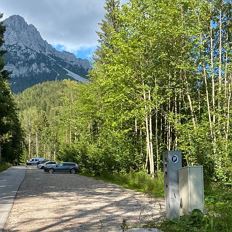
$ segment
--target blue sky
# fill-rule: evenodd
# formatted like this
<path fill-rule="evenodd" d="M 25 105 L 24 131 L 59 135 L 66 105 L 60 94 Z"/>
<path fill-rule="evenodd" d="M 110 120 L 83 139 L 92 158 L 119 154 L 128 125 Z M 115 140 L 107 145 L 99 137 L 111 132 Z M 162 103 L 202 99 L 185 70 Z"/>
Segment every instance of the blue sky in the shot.
<path fill-rule="evenodd" d="M 91 60 L 95 51 L 97 47 L 98 46 L 93 46 L 95 47 L 85 47 L 81 48 L 73 53 L 75 54 L 75 55 L 80 58 L 86 58 L 90 60 Z"/>
<path fill-rule="evenodd" d="M 89 46 L 85 47 L 80 47 L 79 49 L 75 50 L 74 50 L 69 51 L 73 53 L 77 56 L 76 57 L 84 59 L 92 60 L 92 57 L 97 47 L 98 46 Z M 53 47 L 57 49 L 59 51 L 65 51 L 69 50 L 63 45 L 59 44 L 54 44 Z"/>

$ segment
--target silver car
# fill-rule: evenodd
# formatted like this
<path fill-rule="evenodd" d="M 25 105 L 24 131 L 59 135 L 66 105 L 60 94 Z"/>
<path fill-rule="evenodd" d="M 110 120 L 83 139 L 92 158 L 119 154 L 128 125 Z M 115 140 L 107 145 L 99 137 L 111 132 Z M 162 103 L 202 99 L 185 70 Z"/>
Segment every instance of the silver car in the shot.
<path fill-rule="evenodd" d="M 33 157 L 35 158 L 31 158 L 30 160 L 27 160 L 26 165 L 36 165 L 40 162 L 46 159 L 38 157 Z"/>
<path fill-rule="evenodd" d="M 44 169 L 44 167 L 51 167 L 57 164 L 56 163 L 55 161 L 47 161 L 47 162 L 39 164 L 36 166 L 40 169 Z"/>

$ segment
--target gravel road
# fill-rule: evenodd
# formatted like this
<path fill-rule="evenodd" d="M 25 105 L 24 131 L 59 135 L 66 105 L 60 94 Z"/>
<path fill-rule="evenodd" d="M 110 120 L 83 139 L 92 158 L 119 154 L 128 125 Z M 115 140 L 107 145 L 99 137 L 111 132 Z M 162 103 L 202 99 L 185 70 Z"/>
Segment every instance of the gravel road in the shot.
<path fill-rule="evenodd" d="M 126 220 L 128 224 L 143 222 L 151 219 L 160 217 L 164 212 L 164 200 L 151 198 L 141 193 L 135 192 L 131 190 L 124 189 L 119 186 L 79 175 L 63 174 L 49 174 L 37 169 L 34 166 L 27 169 L 25 178 L 17 194 L 16 199 L 5 227 L 5 231 L 74 231 L 83 232 L 81 231 L 108 232 L 119 231 L 123 220 Z"/>

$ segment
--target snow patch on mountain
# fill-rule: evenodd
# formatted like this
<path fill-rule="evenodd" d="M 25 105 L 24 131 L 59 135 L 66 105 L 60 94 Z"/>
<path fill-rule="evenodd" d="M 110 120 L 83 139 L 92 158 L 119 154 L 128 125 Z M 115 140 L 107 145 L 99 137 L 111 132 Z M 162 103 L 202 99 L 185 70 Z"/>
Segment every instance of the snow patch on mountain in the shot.
<path fill-rule="evenodd" d="M 80 82 L 84 83 L 88 83 L 89 81 L 89 80 L 78 75 L 74 73 L 69 70 L 64 68 L 64 70 L 68 71 L 67 72 L 67 75 Z"/>

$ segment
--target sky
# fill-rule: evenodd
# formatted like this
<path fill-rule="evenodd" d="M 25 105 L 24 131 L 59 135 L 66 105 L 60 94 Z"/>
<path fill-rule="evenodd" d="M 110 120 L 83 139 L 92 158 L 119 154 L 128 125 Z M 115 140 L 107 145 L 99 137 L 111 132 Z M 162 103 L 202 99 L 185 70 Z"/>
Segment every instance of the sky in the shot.
<path fill-rule="evenodd" d="M 104 7 L 105 0 L 0 0 L 0 12 L 4 14 L 4 18 L 17 14 L 25 18 L 28 24 L 33 24 L 41 34 L 42 37 L 59 50 L 65 50 L 74 53 L 77 57 L 90 59 L 97 46 L 97 36 L 96 31 L 99 31 L 99 24 L 104 17 L 105 12 Z"/>

